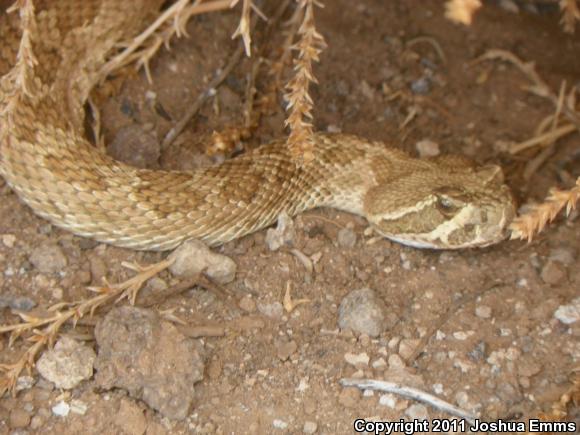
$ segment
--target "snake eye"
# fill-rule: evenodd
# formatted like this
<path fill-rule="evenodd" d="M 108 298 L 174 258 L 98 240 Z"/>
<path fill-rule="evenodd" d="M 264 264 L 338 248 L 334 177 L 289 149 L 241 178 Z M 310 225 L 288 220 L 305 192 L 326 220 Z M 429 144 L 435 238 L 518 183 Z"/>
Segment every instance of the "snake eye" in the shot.
<path fill-rule="evenodd" d="M 444 196 L 438 196 L 437 198 L 436 205 L 437 209 L 445 216 L 453 216 L 457 211 L 461 207 L 457 203 L 448 197 Z"/>

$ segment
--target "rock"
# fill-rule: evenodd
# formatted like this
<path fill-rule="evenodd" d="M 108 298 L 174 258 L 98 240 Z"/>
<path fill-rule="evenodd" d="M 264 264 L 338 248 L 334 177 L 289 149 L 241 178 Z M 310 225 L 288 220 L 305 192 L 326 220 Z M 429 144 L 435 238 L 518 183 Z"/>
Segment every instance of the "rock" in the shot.
<path fill-rule="evenodd" d="M 160 146 L 159 142 L 153 133 L 144 129 L 142 125 L 133 124 L 121 128 L 117 131 L 113 139 L 109 144 L 107 148 L 107 153 L 115 159 L 139 168 L 157 168 L 160 155 Z"/>
<path fill-rule="evenodd" d="M 570 248 L 565 248 L 561 247 L 552 249 L 549 255 L 548 259 L 557 262 L 559 262 L 567 266 L 569 266 L 573 264 L 575 260 L 576 256 L 574 249 Z"/>
<path fill-rule="evenodd" d="M 422 77 L 413 81 L 411 84 L 411 90 L 414 94 L 423 95 L 427 94 L 430 92 L 431 88 L 431 82 L 429 78 L 425 77 Z"/>
<path fill-rule="evenodd" d="M 93 373 L 93 364 L 96 356 L 93 349 L 71 338 L 64 336 L 55 344 L 54 348 L 47 351 L 40 357 L 36 364 L 36 368 L 43 377 L 53 383 L 58 388 L 67 389 L 71 389 L 75 387 L 81 382 L 92 377 Z"/>
<path fill-rule="evenodd" d="M 285 361 L 289 359 L 292 354 L 297 351 L 297 343 L 294 341 L 280 340 L 275 343 L 275 345 L 277 356 L 281 361 Z"/>
<path fill-rule="evenodd" d="M 279 215 L 276 228 L 271 228 L 267 230 L 265 241 L 270 251 L 275 251 L 284 246 L 289 247 L 293 246 L 296 234 L 293 220 L 289 217 L 287 213 L 284 212 Z"/>
<path fill-rule="evenodd" d="M 422 340 L 416 339 L 402 339 L 399 345 L 399 355 L 405 359 L 409 359 L 414 353 L 417 349 Z"/>
<path fill-rule="evenodd" d="M 389 368 L 394 369 L 402 369 L 406 367 L 406 365 L 401 356 L 395 354 L 388 356 L 388 362 Z"/>
<path fill-rule="evenodd" d="M 440 155 L 440 148 L 438 143 L 428 139 L 424 139 L 419 141 L 415 144 L 418 153 L 421 158 L 434 157 Z"/>
<path fill-rule="evenodd" d="M 15 389 L 17 392 L 20 391 L 27 390 L 33 387 L 35 382 L 35 381 L 33 377 L 29 376 L 21 376 L 17 378 L 17 380 Z"/>
<path fill-rule="evenodd" d="M 364 353 L 357 354 L 347 353 L 344 356 L 344 358 L 347 363 L 352 365 L 358 368 L 361 367 L 367 367 L 369 363 L 370 358 L 369 358 L 368 354 Z"/>
<path fill-rule="evenodd" d="M 475 311 L 476 316 L 480 318 L 487 319 L 491 317 L 491 313 L 492 311 L 490 307 L 488 306 L 483 305 L 480 305 L 476 306 Z"/>
<path fill-rule="evenodd" d="M 61 271 L 68 265 L 68 261 L 61 248 L 55 244 L 46 244 L 34 249 L 29 257 L 29 261 L 42 273 L 56 273 Z"/>
<path fill-rule="evenodd" d="M 407 415 L 408 416 L 410 420 L 417 420 L 421 421 L 426 420 L 429 418 L 429 414 L 427 409 L 424 405 L 420 404 L 413 404 L 405 411 L 405 415 Z"/>
<path fill-rule="evenodd" d="M 16 408 L 10 411 L 8 424 L 10 428 L 15 429 L 27 427 L 30 423 L 31 417 L 29 413 L 22 409 Z"/>
<path fill-rule="evenodd" d="M 348 228 L 342 228 L 338 233 L 338 243 L 340 247 L 347 248 L 352 248 L 355 246 L 357 238 L 356 233 L 352 229 Z"/>
<path fill-rule="evenodd" d="M 249 313 L 255 312 L 257 307 L 255 301 L 250 295 L 246 295 L 240 300 L 238 304 L 239 308 Z"/>
<path fill-rule="evenodd" d="M 463 409 L 472 412 L 474 412 L 481 408 L 481 404 L 474 402 L 468 394 L 464 391 L 460 391 L 455 395 L 455 399 L 458 406 Z"/>
<path fill-rule="evenodd" d="M 378 299 L 374 291 L 368 288 L 353 291 L 348 294 L 342 301 L 339 308 L 339 315 L 338 324 L 341 329 L 350 330 L 362 334 L 366 334 L 371 337 L 378 337 L 383 331 L 385 323 L 385 315 L 386 307 L 384 303 Z"/>
<path fill-rule="evenodd" d="M 29 311 L 36 306 L 36 302 L 30 298 L 19 296 L 11 296 L 8 295 L 4 296 L 0 296 L 0 308 L 8 307 L 12 309 L 20 311 L 25 311 L 23 312 Z"/>
<path fill-rule="evenodd" d="M 70 411 L 70 405 L 62 400 L 52 407 L 52 411 L 54 415 L 62 417 L 67 417 Z"/>
<path fill-rule="evenodd" d="M 541 365 L 535 362 L 527 360 L 523 360 L 518 363 L 517 370 L 519 375 L 528 378 L 533 377 L 541 371 Z"/>
<path fill-rule="evenodd" d="M 557 285 L 563 283 L 567 278 L 566 268 L 560 263 L 552 260 L 548 260 L 542 269 L 541 274 L 540 274 L 543 281 L 547 284 L 553 285 Z"/>
<path fill-rule="evenodd" d="M 16 241 L 16 237 L 14 235 L 10 234 L 2 234 L 1 237 L 2 242 L 5 246 L 9 248 L 13 248 Z"/>
<path fill-rule="evenodd" d="M 580 320 L 580 297 L 577 297 L 568 304 L 559 306 L 554 313 L 554 317 L 561 322 L 568 325 L 576 322 Z"/>
<path fill-rule="evenodd" d="M 284 313 L 284 309 L 283 304 L 277 301 L 269 304 L 263 303 L 258 302 L 257 307 L 259 312 L 266 316 L 270 318 L 277 319 L 281 318 Z"/>
<path fill-rule="evenodd" d="M 212 252 L 203 242 L 194 239 L 183 242 L 174 252 L 169 255 L 168 259 L 174 259 L 174 263 L 168 268 L 173 275 L 183 278 L 192 278 L 203 272 L 211 279 L 220 284 L 226 284 L 232 281 L 235 276 L 237 267 L 234 261 L 226 256 Z"/>
<path fill-rule="evenodd" d="M 310 435 L 316 433 L 316 432 L 318 428 L 317 423 L 310 421 L 306 421 L 303 426 L 303 433 L 306 434 Z"/>
<path fill-rule="evenodd" d="M 143 412 L 136 404 L 125 398 L 121 400 L 120 406 L 113 420 L 114 424 L 120 428 L 126 435 L 140 435 L 144 434 L 147 428 L 147 421 Z"/>
<path fill-rule="evenodd" d="M 122 388 L 128 391 L 130 396 L 143 401 L 166 417 L 179 420 L 186 418 L 194 397 L 194 384 L 203 378 L 204 364 L 193 340 L 187 338 L 172 324 L 162 320 L 156 312 L 149 310 L 132 307 L 113 308 L 97 326 L 95 330 L 95 335 L 99 348 L 98 355 L 95 365 L 97 372 L 95 379 L 97 384 L 103 389 Z"/>
<path fill-rule="evenodd" d="M 85 415 L 87 410 L 88 410 L 88 405 L 82 401 L 78 399 L 72 399 L 70 403 L 70 410 L 74 413 L 80 415 Z"/>
<path fill-rule="evenodd" d="M 380 357 L 372 362 L 371 366 L 376 370 L 382 370 L 386 369 L 387 365 L 387 364 L 384 358 Z"/>
<path fill-rule="evenodd" d="M 273 427 L 280 430 L 284 430 L 288 428 L 288 423 L 283 420 L 279 419 L 274 419 L 272 423 Z"/>

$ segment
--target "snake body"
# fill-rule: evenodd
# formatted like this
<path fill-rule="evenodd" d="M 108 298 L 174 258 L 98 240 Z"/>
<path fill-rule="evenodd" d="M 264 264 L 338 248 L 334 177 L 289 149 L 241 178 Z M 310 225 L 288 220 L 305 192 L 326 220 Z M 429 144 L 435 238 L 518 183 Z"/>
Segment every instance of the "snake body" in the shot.
<path fill-rule="evenodd" d="M 514 215 L 514 203 L 497 167 L 476 168 L 459 158 L 445 157 L 423 160 L 415 159 L 382 143 L 342 134 L 318 134 L 314 135 L 314 158 L 308 163 L 297 162 L 283 141 L 276 141 L 219 165 L 186 172 L 138 169 L 114 160 L 90 144 L 84 132 L 84 107 L 90 91 L 102 77 L 102 68 L 111 52 L 119 43 L 135 36 L 158 12 L 163 2 L 158 0 L 123 2 L 108 0 L 82 0 L 36 1 L 33 9 L 29 0 L 22 0 L 19 11 L 1 16 L 0 33 L 5 44 L 0 55 L 0 173 L 20 198 L 38 214 L 55 225 L 77 234 L 122 247 L 144 250 L 170 250 L 189 238 L 197 238 L 213 246 L 238 238 L 272 224 L 282 212 L 293 215 L 315 207 L 332 207 L 365 216 L 377 231 L 392 239 L 412 246 L 450 249 L 489 245 L 505 238 L 507 227 Z"/>

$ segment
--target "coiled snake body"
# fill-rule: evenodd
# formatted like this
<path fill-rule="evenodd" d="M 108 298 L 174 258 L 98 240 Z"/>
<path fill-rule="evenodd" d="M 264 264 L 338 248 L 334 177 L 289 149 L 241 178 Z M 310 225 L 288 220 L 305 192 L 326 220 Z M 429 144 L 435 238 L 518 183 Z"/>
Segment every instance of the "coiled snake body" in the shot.
<path fill-rule="evenodd" d="M 38 214 L 61 228 L 114 245 L 142 250 L 169 250 L 189 238 L 197 238 L 213 245 L 224 243 L 269 225 L 283 212 L 293 215 L 318 206 L 332 207 L 365 216 L 378 231 L 387 237 L 413 246 L 450 249 L 489 245 L 505 238 L 507 226 L 515 214 L 513 201 L 497 167 L 474 168 L 455 156 L 420 161 L 382 144 L 347 135 L 315 135 L 314 160 L 303 164 L 294 160 L 283 141 L 269 144 L 217 166 L 186 172 L 137 169 L 116 161 L 99 151 L 84 136 L 84 106 L 91 88 L 102 78 L 102 68 L 113 47 L 138 33 L 160 8 L 162 1 L 70 0 L 35 2 L 33 11 L 28 0 L 22 0 L 20 11 L 1 16 L 0 33 L 5 44 L 0 51 L 0 173 L 20 198 Z"/>

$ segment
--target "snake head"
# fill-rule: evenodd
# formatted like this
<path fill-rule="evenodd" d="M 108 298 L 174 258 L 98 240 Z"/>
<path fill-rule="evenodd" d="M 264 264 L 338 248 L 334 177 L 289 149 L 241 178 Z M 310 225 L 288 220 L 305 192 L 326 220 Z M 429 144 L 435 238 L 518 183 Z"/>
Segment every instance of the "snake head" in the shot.
<path fill-rule="evenodd" d="M 484 247 L 504 240 L 508 234 L 507 228 L 515 216 L 515 202 L 509 189 L 503 182 L 503 175 L 499 166 L 487 166 L 478 169 L 470 168 L 434 168 L 408 174 L 389 182 L 372 187 L 365 196 L 363 206 L 366 217 L 378 233 L 394 241 L 417 248 L 444 249 L 457 249 L 471 247 Z"/>

